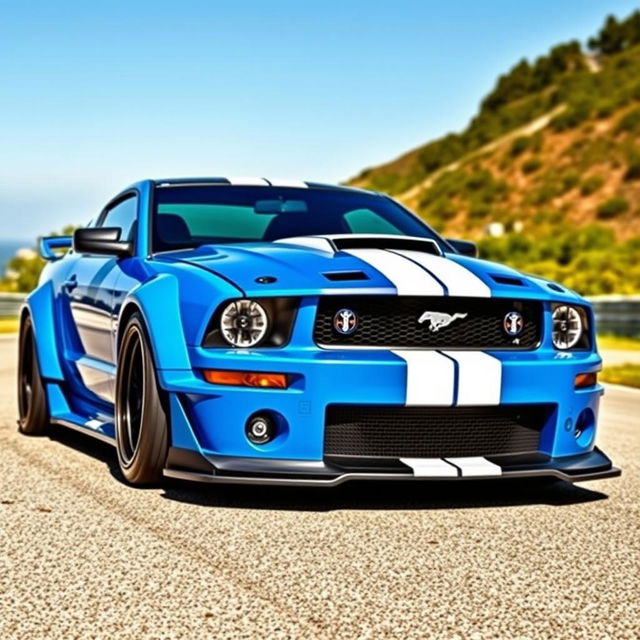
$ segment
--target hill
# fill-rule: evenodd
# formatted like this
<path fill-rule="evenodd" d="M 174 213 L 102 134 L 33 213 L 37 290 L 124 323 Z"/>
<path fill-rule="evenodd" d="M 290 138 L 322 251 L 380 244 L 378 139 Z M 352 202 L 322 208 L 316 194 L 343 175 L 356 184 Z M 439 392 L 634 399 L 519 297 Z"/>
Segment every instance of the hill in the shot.
<path fill-rule="evenodd" d="M 482 256 L 561 281 L 585 294 L 640 292 L 640 11 L 623 20 L 609 17 L 598 34 L 589 40 L 587 52 L 576 41 L 560 44 L 533 62 L 522 60 L 498 80 L 465 130 L 425 144 L 384 165 L 366 170 L 348 182 L 353 185 L 388 192 L 416 211 L 444 235 L 478 240 Z"/>

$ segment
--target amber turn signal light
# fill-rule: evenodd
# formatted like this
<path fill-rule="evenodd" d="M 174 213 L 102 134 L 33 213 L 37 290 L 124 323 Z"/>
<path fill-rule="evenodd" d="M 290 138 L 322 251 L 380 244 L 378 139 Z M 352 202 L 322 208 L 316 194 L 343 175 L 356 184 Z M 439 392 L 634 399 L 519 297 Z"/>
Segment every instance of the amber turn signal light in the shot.
<path fill-rule="evenodd" d="M 242 371 L 216 370 L 204 370 L 204 376 L 207 381 L 214 384 L 260 388 L 273 388 L 286 389 L 289 385 L 288 377 L 286 374 L 272 373 L 265 373 Z"/>
<path fill-rule="evenodd" d="M 597 373 L 584 373 L 578 374 L 575 378 L 575 385 L 574 385 L 576 389 L 590 387 L 597 385 Z"/>

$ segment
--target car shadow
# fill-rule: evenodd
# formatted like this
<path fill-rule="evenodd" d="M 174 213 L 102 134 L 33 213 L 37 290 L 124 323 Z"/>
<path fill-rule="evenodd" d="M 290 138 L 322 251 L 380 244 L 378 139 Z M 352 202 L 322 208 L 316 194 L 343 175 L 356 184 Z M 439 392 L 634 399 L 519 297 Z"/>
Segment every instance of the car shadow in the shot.
<path fill-rule="evenodd" d="M 414 482 L 370 481 L 353 481 L 333 487 L 300 487 L 260 485 L 204 484 L 166 479 L 160 487 L 129 487 L 134 491 L 162 491 L 162 498 L 208 508 L 252 509 L 327 512 L 337 510 L 417 510 L 468 509 L 538 505 L 565 506 L 592 502 L 607 499 L 607 494 L 558 480 L 528 479 L 462 481 L 418 481 Z M 127 484 L 120 471 L 115 450 L 112 446 L 67 428 L 54 428 L 49 435 L 52 440 L 102 462 L 116 481 Z"/>
<path fill-rule="evenodd" d="M 308 487 L 231 485 L 217 484 L 203 485 L 181 481 L 172 481 L 164 485 L 163 498 L 205 507 L 327 512 L 337 510 L 418 510 L 467 509 L 537 505 L 564 506 L 586 503 L 607 499 L 607 494 L 558 480 L 511 479 L 507 480 L 386 482 L 382 481 L 353 481 L 333 487 Z"/>

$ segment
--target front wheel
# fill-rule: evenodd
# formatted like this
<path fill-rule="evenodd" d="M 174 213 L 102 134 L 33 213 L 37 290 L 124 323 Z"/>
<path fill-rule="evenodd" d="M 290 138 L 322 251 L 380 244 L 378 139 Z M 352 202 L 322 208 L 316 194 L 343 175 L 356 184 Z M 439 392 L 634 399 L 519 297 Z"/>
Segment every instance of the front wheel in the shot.
<path fill-rule="evenodd" d="M 18 406 L 19 414 L 18 427 L 20 432 L 27 435 L 44 435 L 49 427 L 50 419 L 45 390 L 40 374 L 36 349 L 34 331 L 31 319 L 28 315 L 21 324 L 19 339 L 18 386 Z"/>
<path fill-rule="evenodd" d="M 130 319 L 125 329 L 118 355 L 115 408 L 117 449 L 120 468 L 126 480 L 131 484 L 140 485 L 154 484 L 161 480 L 166 459 L 168 444 L 168 425 L 164 402 L 163 392 L 158 386 L 154 363 L 141 316 L 136 312 Z"/>

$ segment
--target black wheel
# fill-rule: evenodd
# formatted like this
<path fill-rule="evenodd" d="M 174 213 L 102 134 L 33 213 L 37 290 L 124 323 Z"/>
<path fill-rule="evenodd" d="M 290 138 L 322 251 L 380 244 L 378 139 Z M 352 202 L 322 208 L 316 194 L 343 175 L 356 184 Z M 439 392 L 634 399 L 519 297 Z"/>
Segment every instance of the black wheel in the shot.
<path fill-rule="evenodd" d="M 19 339 L 18 386 L 19 431 L 28 435 L 44 435 L 49 427 L 50 420 L 45 391 L 40 374 L 35 345 L 34 333 L 31 319 L 28 315 L 21 324 Z"/>
<path fill-rule="evenodd" d="M 158 483 L 161 479 L 166 459 L 168 443 L 168 425 L 163 393 L 158 386 L 154 362 L 140 314 L 134 313 L 130 319 L 125 329 L 118 355 L 115 408 L 117 451 L 121 470 L 126 480 L 132 484 L 141 485 Z"/>

